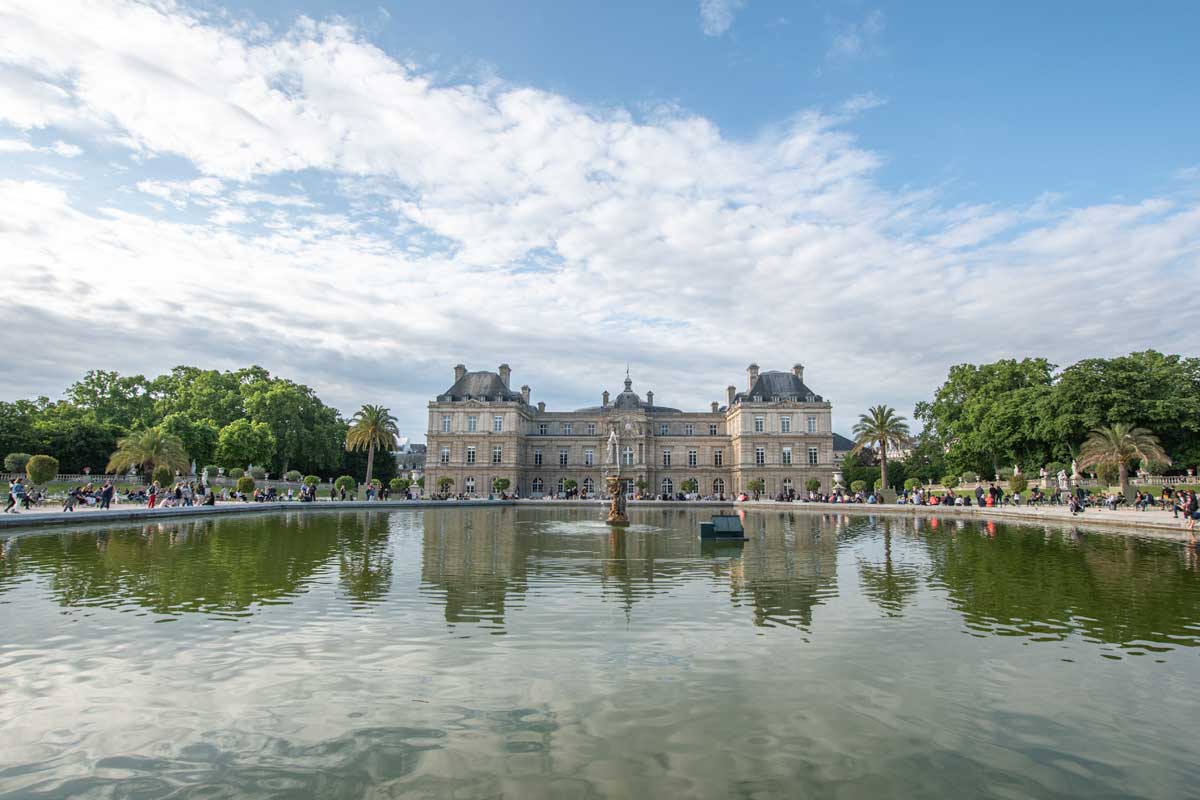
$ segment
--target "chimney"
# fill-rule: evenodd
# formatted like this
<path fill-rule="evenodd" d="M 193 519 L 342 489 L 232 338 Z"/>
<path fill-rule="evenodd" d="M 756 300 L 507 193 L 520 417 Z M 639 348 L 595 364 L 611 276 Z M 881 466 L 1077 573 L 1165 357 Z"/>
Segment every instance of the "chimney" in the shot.
<path fill-rule="evenodd" d="M 759 367 L 756 363 L 752 363 L 747 367 L 748 383 L 747 392 L 752 391 L 753 387 L 759 376 Z"/>
<path fill-rule="evenodd" d="M 466 372 L 466 367 L 460 363 L 454 367 L 454 382 L 456 383 L 460 381 L 465 376 Z"/>
<path fill-rule="evenodd" d="M 647 391 L 646 398 L 648 406 L 653 406 L 653 399 L 654 395 L 653 391 Z"/>
<path fill-rule="evenodd" d="M 498 371 L 499 376 L 506 389 L 509 387 L 510 381 L 511 369 L 508 364 L 504 363 L 499 366 Z"/>
<path fill-rule="evenodd" d="M 545 403 L 544 401 L 540 401 L 537 405 L 538 411 L 540 413 L 544 413 L 545 409 Z"/>
<path fill-rule="evenodd" d="M 802 382 L 804 377 L 804 368 L 802 364 L 797 363 L 793 365 L 792 371 L 795 376 Z"/>
<path fill-rule="evenodd" d="M 527 405 L 529 404 L 530 398 L 531 388 L 527 385 L 523 385 L 521 388 L 521 394 L 523 403 Z"/>
<path fill-rule="evenodd" d="M 604 390 L 602 394 L 602 406 L 607 407 L 609 404 L 609 398 L 610 396 L 608 391 Z"/>
<path fill-rule="evenodd" d="M 711 403 L 711 411 L 716 414 L 719 410 L 719 404 L 716 400 Z"/>
<path fill-rule="evenodd" d="M 729 385 L 727 388 L 727 406 L 731 408 L 733 406 L 736 392 L 736 387 L 733 385 Z"/>

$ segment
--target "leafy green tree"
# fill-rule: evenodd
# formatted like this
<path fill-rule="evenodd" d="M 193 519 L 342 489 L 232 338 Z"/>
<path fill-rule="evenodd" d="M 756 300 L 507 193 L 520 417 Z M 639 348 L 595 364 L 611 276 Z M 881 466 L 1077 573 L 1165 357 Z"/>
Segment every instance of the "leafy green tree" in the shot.
<path fill-rule="evenodd" d="M 170 487 L 174 482 L 175 476 L 174 472 L 168 467 L 163 464 L 154 468 L 152 474 L 152 479 L 158 482 L 159 486 L 165 488 Z"/>
<path fill-rule="evenodd" d="M 1122 493 L 1129 497 L 1132 493 L 1129 478 L 1129 465 L 1133 460 L 1170 461 L 1155 435 L 1143 428 L 1134 427 L 1120 423 L 1094 429 L 1081 447 L 1079 463 L 1081 468 L 1115 465 Z"/>
<path fill-rule="evenodd" d="M 121 431 L 117 426 L 99 420 L 93 412 L 81 409 L 66 401 L 45 406 L 34 423 L 34 428 L 37 439 L 46 452 L 53 453 L 60 462 L 60 469 L 65 472 L 80 472 L 85 467 L 99 469 L 116 447 Z"/>
<path fill-rule="evenodd" d="M 353 416 L 346 438 L 346 450 L 366 450 L 368 454 L 366 473 L 366 481 L 371 481 L 376 448 L 388 452 L 394 448 L 399 433 L 395 419 L 387 408 L 377 405 L 365 405 Z"/>
<path fill-rule="evenodd" d="M 903 483 L 904 488 L 910 491 L 921 487 L 922 483 L 919 479 L 913 478 L 908 478 Z"/>
<path fill-rule="evenodd" d="M 1009 491 L 1012 493 L 1024 493 L 1028 487 L 1028 482 L 1023 474 L 1017 474 L 1007 478 Z"/>
<path fill-rule="evenodd" d="M 238 492 L 242 494 L 251 494 L 254 490 L 256 486 L 255 480 L 251 477 L 247 476 L 243 476 L 237 479 L 236 487 Z"/>
<path fill-rule="evenodd" d="M 50 401 L 45 397 L 35 400 L 17 400 L 13 402 L 0 402 L 0 452 L 44 452 L 44 447 L 35 428 L 35 423 L 44 408 L 50 405 Z"/>
<path fill-rule="evenodd" d="M 680 483 L 680 489 L 686 494 L 695 493 L 698 489 L 698 481 L 693 478 L 688 478 Z"/>
<path fill-rule="evenodd" d="M 879 405 L 870 408 L 866 414 L 862 414 L 852 431 L 855 437 L 854 453 L 869 447 L 875 450 L 879 455 L 882 484 L 887 487 L 888 447 L 901 448 L 909 442 L 910 436 L 909 428 L 904 417 L 896 414 L 895 409 L 885 405 Z"/>
<path fill-rule="evenodd" d="M 808 491 L 813 492 L 819 491 L 821 487 L 821 483 L 819 479 L 815 478 L 810 478 L 805 482 L 805 487 Z"/>
<path fill-rule="evenodd" d="M 754 499 L 757 500 L 765 489 L 765 481 L 761 478 L 755 478 L 747 482 L 746 487 L 753 495 Z"/>
<path fill-rule="evenodd" d="M 197 420 L 182 412 L 174 412 L 164 417 L 160 425 L 164 431 L 179 438 L 188 454 L 199 463 L 211 461 L 215 455 L 219 438 L 219 430 L 213 421 L 208 419 Z"/>
<path fill-rule="evenodd" d="M 70 403 L 81 410 L 93 412 L 97 420 L 110 424 L 123 431 L 131 430 L 136 427 L 150 427 L 156 422 L 149 383 L 143 375 L 123 376 L 114 371 L 92 370 L 66 390 L 66 396 Z"/>
<path fill-rule="evenodd" d="M 493 493 L 502 494 L 507 491 L 511 484 L 509 480 L 505 478 L 497 478 L 493 480 Z M 394 480 L 398 481 L 401 479 L 396 479 Z"/>
<path fill-rule="evenodd" d="M 850 488 L 852 492 L 857 493 L 862 491 L 866 489 L 867 485 L 866 481 L 860 480 L 855 480 L 850 483 Z"/>
<path fill-rule="evenodd" d="M 54 479 L 59 473 L 59 463 L 57 459 L 47 455 L 39 454 L 31 457 L 26 464 L 26 474 L 31 484 L 36 485 L 48 483 Z"/>
<path fill-rule="evenodd" d="M 32 455 L 27 453 L 14 452 L 6 455 L 3 462 L 5 471 L 11 473 L 24 473 L 26 466 Z"/>
<path fill-rule="evenodd" d="M 454 479 L 449 476 L 442 476 L 437 481 L 437 485 L 440 495 L 447 495 L 450 489 L 454 484 Z"/>
<path fill-rule="evenodd" d="M 642 478 L 640 478 L 635 481 L 635 486 L 638 491 L 639 496 L 644 495 L 645 491 L 648 489 L 649 485 L 648 481 Z"/>
<path fill-rule="evenodd" d="M 216 455 L 216 462 L 229 470 L 235 467 L 243 468 L 251 464 L 259 464 L 270 463 L 275 453 L 275 439 L 266 423 L 255 422 L 245 419 L 238 419 L 223 428 L 219 431 Z"/>
<path fill-rule="evenodd" d="M 165 467 L 171 474 L 175 471 L 187 471 L 190 467 L 189 458 L 180 440 L 157 427 L 138 429 L 119 440 L 117 450 L 113 452 L 106 466 L 106 471 L 110 473 L 123 473 L 134 467 L 140 468 L 143 475 L 151 475 L 157 467 Z"/>
<path fill-rule="evenodd" d="M 252 421 L 267 423 L 275 437 L 276 445 L 272 468 L 281 475 L 293 465 L 300 464 L 308 468 L 329 468 L 337 464 L 343 438 L 336 411 L 324 405 L 311 388 L 283 379 L 253 382 L 243 389 L 244 405 Z"/>
<path fill-rule="evenodd" d="M 951 474 L 943 475 L 939 480 L 939 482 L 945 489 L 953 489 L 957 487 L 959 483 L 958 477 Z"/>

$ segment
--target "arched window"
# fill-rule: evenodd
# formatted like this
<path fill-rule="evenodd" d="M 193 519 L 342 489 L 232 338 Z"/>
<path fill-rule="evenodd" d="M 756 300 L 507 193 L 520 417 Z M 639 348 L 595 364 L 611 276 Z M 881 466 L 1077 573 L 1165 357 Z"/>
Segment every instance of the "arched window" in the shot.
<path fill-rule="evenodd" d="M 543 482 L 541 478 L 536 478 L 532 481 L 531 488 L 531 493 L 537 494 L 541 494 L 544 490 L 544 486 Z"/>
<path fill-rule="evenodd" d="M 718 478 L 713 481 L 713 494 L 719 496 L 723 495 L 725 491 L 725 485 L 723 479 Z"/>
<path fill-rule="evenodd" d="M 465 492 L 469 494 L 475 492 L 475 478 L 472 476 L 468 476 L 465 480 L 464 484 L 464 488 Z"/>
<path fill-rule="evenodd" d="M 674 486 L 672 480 L 669 478 L 664 478 L 661 483 L 661 493 L 667 495 L 674 495 Z"/>
<path fill-rule="evenodd" d="M 632 447 L 626 446 L 622 451 L 622 461 L 623 465 L 633 465 L 633 451 Z"/>
<path fill-rule="evenodd" d="M 594 481 L 590 478 L 586 478 L 583 482 L 583 490 L 586 494 L 590 496 L 594 493 Z"/>

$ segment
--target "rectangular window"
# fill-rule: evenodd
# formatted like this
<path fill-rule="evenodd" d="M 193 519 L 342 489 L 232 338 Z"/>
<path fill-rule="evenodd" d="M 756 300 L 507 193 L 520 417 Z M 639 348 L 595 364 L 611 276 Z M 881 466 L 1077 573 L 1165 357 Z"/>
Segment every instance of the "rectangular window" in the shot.
<path fill-rule="evenodd" d="M 448 464 L 450 459 L 450 450 L 447 446 L 440 449 L 440 463 L 444 464 Z"/>
<path fill-rule="evenodd" d="M 568 464 L 568 458 L 569 450 L 564 448 L 559 450 L 559 464 L 564 466 Z"/>
<path fill-rule="evenodd" d="M 493 416 L 493 432 L 503 432 L 503 416 L 499 415 Z"/>
<path fill-rule="evenodd" d="M 754 432 L 759 433 L 764 432 L 765 428 L 765 418 L 762 416 L 754 416 Z"/>
<path fill-rule="evenodd" d="M 478 417 L 473 415 L 467 417 L 467 432 L 476 432 L 478 428 Z"/>
<path fill-rule="evenodd" d="M 698 451 L 695 449 L 689 449 L 687 459 L 688 457 L 688 465 L 693 467 L 698 465 Z"/>
<path fill-rule="evenodd" d="M 538 435 L 547 435 L 548 431 L 548 427 L 546 423 L 538 423 Z"/>
<path fill-rule="evenodd" d="M 807 416 L 807 433 L 817 433 L 817 417 L 813 416 Z"/>
<path fill-rule="evenodd" d="M 471 464 L 476 463 L 476 448 L 473 446 L 468 446 L 466 449 L 466 463 Z"/>
<path fill-rule="evenodd" d="M 451 431 L 451 415 L 443 415 L 441 419 L 441 431 L 447 433 Z"/>
<path fill-rule="evenodd" d="M 684 429 L 685 435 L 690 436 L 694 435 L 694 425 L 691 423 L 686 423 Z"/>
<path fill-rule="evenodd" d="M 792 465 L 792 447 L 784 447 L 782 450 L 782 464 L 787 465 Z"/>
<path fill-rule="evenodd" d="M 492 455 L 492 464 L 500 464 L 502 461 L 502 447 L 498 446 L 493 448 Z"/>
<path fill-rule="evenodd" d="M 671 466 L 671 450 L 664 448 L 662 451 L 662 466 Z"/>
<path fill-rule="evenodd" d="M 534 449 L 533 454 L 533 461 L 534 465 L 538 466 L 542 465 L 543 461 L 543 453 L 541 449 Z"/>
<path fill-rule="evenodd" d="M 785 433 L 790 433 L 790 428 L 791 416 L 782 416 L 780 419 L 780 432 Z"/>
<path fill-rule="evenodd" d="M 633 451 L 631 447 L 625 447 L 622 451 L 622 461 L 623 465 L 633 465 Z"/>
<path fill-rule="evenodd" d="M 660 435 L 668 435 L 669 431 L 669 425 L 666 423 L 661 423 L 659 429 Z"/>
<path fill-rule="evenodd" d="M 819 452 L 817 447 L 810 447 L 808 450 L 808 463 L 811 465 L 817 465 L 819 462 Z"/>
<path fill-rule="evenodd" d="M 587 423 L 587 435 L 596 435 L 597 431 L 596 423 Z"/>
<path fill-rule="evenodd" d="M 765 447 L 755 447 L 755 465 L 765 465 L 766 461 L 765 456 Z"/>
<path fill-rule="evenodd" d="M 594 465 L 594 459 L 595 453 L 594 449 L 589 448 L 584 450 L 584 464 L 588 466 Z"/>
<path fill-rule="evenodd" d="M 714 423 L 709 425 L 709 436 L 718 436 L 718 425 Z"/>
<path fill-rule="evenodd" d="M 562 423 L 562 433 L 565 435 L 573 435 L 573 423 Z"/>
<path fill-rule="evenodd" d="M 714 466 L 723 466 L 723 450 L 719 448 L 713 451 L 713 460 Z"/>

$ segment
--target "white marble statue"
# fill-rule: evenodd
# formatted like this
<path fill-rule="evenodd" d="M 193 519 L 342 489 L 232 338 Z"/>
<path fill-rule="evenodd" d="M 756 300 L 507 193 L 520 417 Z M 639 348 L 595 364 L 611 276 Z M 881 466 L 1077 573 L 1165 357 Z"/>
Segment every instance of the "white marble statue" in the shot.
<path fill-rule="evenodd" d="M 617 463 L 617 455 L 618 439 L 616 429 L 611 430 L 607 445 L 607 454 L 606 463 L 616 465 Z"/>

